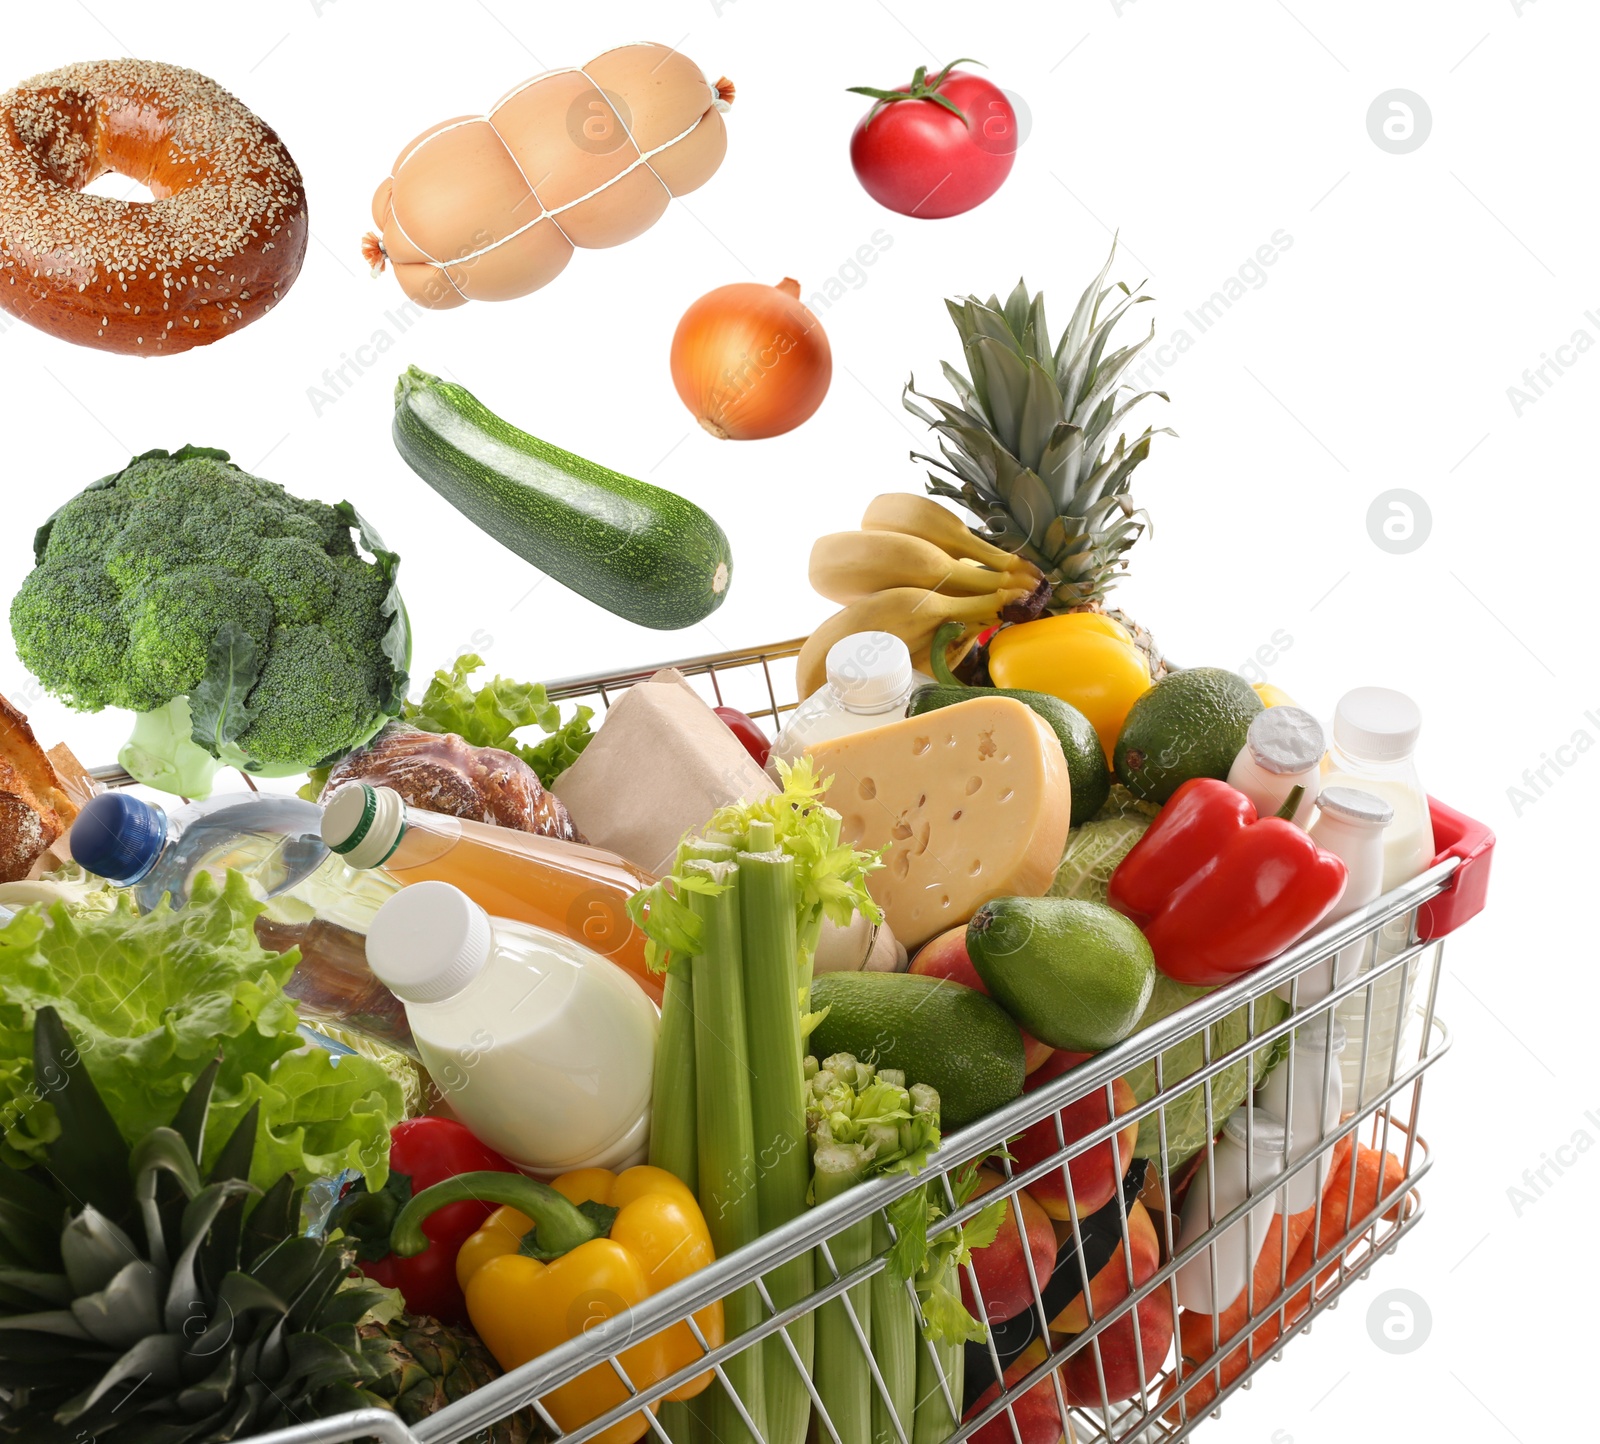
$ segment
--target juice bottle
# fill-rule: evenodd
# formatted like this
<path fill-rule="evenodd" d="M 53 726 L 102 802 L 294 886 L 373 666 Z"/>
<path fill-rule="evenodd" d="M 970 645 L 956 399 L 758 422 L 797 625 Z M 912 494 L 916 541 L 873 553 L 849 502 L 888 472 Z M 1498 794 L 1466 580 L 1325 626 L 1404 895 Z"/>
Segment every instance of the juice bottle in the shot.
<path fill-rule="evenodd" d="M 611 961 L 632 976 L 653 1002 L 660 1003 L 662 983 L 645 964 L 645 938 L 626 913 L 627 898 L 655 879 L 618 856 L 600 849 L 409 807 L 394 789 L 354 781 L 335 792 L 323 809 L 322 840 L 355 869 L 380 868 L 402 886 L 431 880 L 454 885 L 490 915 L 526 923 L 572 939 Z"/>

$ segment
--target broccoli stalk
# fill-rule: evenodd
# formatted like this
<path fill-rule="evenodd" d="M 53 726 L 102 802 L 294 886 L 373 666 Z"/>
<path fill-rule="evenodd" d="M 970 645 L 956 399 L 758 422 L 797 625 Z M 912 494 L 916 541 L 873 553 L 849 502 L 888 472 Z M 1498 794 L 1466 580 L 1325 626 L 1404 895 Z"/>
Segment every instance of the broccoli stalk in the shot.
<path fill-rule="evenodd" d="M 35 535 L 35 566 L 12 601 L 11 622 L 19 657 L 50 691 L 81 711 L 123 706 L 136 714 L 134 729 L 120 759 L 140 782 L 191 797 L 206 796 L 217 768 L 231 765 L 262 776 L 289 776 L 335 759 L 369 739 L 402 706 L 410 661 L 410 628 L 395 581 L 398 560 L 351 507 L 301 499 L 230 464 L 226 452 L 187 446 L 178 452 L 151 451 L 66 502 Z"/>

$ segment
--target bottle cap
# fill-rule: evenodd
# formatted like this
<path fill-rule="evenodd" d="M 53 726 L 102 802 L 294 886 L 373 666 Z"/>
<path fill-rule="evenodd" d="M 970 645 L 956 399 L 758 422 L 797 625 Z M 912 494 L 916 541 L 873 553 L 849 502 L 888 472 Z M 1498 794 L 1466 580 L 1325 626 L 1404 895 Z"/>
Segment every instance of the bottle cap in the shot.
<path fill-rule="evenodd" d="M 367 869 L 379 866 L 393 854 L 404 834 L 406 811 L 404 800 L 394 789 L 353 781 L 338 789 L 324 807 L 321 828 L 322 842 L 354 869 Z"/>
<path fill-rule="evenodd" d="M 1275 1153 L 1281 1157 L 1285 1144 L 1287 1130 L 1284 1121 L 1258 1106 L 1253 1109 L 1253 1118 L 1247 1133 L 1247 1110 L 1242 1106 L 1230 1116 L 1224 1126 L 1224 1134 L 1241 1147 L 1251 1144 L 1253 1153 L 1270 1155 Z"/>
<path fill-rule="evenodd" d="M 1341 749 L 1354 756 L 1375 761 L 1399 761 L 1411 755 L 1420 732 L 1421 713 L 1415 702 L 1398 691 L 1379 687 L 1360 687 L 1347 692 L 1337 704 L 1334 723 L 1334 740 Z"/>
<path fill-rule="evenodd" d="M 1393 820 L 1394 812 L 1392 805 L 1375 794 L 1361 789 L 1339 785 L 1335 785 L 1323 789 L 1318 795 L 1317 802 L 1321 811 L 1345 820 L 1384 828 Z"/>
<path fill-rule="evenodd" d="M 427 880 L 402 888 L 375 913 L 366 938 L 366 959 L 373 974 L 405 1003 L 436 1003 L 459 993 L 486 965 L 493 947 L 493 929 L 487 913 L 455 886 L 441 881 Z"/>
<path fill-rule="evenodd" d="M 94 796 L 75 818 L 69 833 L 69 847 L 73 860 L 86 870 L 122 887 L 136 883 L 152 869 L 166 842 L 169 822 L 163 809 L 117 789 Z"/>
<path fill-rule="evenodd" d="M 1256 715 L 1248 728 L 1247 743 L 1254 761 L 1265 771 L 1274 775 L 1289 776 L 1306 772 L 1317 766 L 1325 750 L 1325 740 L 1322 727 L 1311 713 L 1295 706 L 1281 705 L 1265 709 Z"/>
<path fill-rule="evenodd" d="M 848 635 L 834 644 L 826 656 L 826 676 L 840 703 L 851 710 L 866 712 L 885 710 L 906 696 L 914 679 L 909 649 L 902 639 L 888 632 L 872 631 Z"/>

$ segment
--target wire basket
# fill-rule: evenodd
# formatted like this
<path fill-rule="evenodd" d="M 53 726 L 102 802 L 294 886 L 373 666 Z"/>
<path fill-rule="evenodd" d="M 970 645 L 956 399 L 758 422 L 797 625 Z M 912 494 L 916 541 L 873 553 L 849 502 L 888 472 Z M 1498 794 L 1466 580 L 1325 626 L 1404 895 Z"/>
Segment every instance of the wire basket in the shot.
<path fill-rule="evenodd" d="M 1306 939 L 1271 963 L 1195 1001 L 950 1136 L 921 1174 L 880 1177 L 855 1188 L 411 1426 L 373 1409 L 259 1435 L 259 1444 L 324 1444 L 370 1436 L 416 1444 L 455 1444 L 530 1406 L 555 1444 L 583 1444 L 623 1421 L 661 1444 L 690 1444 L 654 1411 L 663 1398 L 710 1370 L 758 1444 L 771 1444 L 728 1381 L 727 1361 L 778 1332 L 812 1402 L 816 1444 L 856 1444 L 841 1437 L 787 1335 L 787 1325 L 838 1299 L 867 1358 L 874 1391 L 889 1399 L 852 1301 L 856 1288 L 886 1268 L 886 1252 L 841 1275 L 827 1244 L 845 1228 L 878 1215 L 891 1239 L 888 1204 L 928 1183 L 947 1209 L 932 1233 L 960 1225 L 1001 1197 L 1021 1238 L 1029 1237 L 1023 1193 L 1051 1198 L 1058 1252 L 1047 1276 L 1025 1246 L 1028 1303 L 953 1358 L 918 1335 L 920 1392 L 944 1406 L 949 1444 L 975 1437 L 983 1444 L 1183 1440 L 1216 1410 L 1422 1221 L 1421 1184 L 1433 1162 L 1420 1126 L 1425 1073 L 1449 1047 L 1449 1032 L 1435 1011 L 1444 937 L 1482 908 L 1494 838 L 1478 824 L 1434 801 L 1438 861 L 1419 877 Z M 778 724 L 792 708 L 794 642 L 671 663 L 711 701 Z M 704 1352 L 680 1371 L 639 1389 L 619 1361 L 625 1348 L 684 1320 Z M 622 1403 L 564 1433 L 540 1400 L 593 1369 L 620 1379 Z M 1274 1132 L 1254 1093 L 1274 1067 L 1287 1097 L 1341 1093 L 1338 1120 Z M 711 1349 L 692 1315 L 749 1284 L 765 1305 L 761 1324 Z M 654 673 L 656 667 L 546 684 L 550 697 L 609 706 L 616 693 Z M 819 1259 L 814 1292 L 778 1310 L 762 1277 L 809 1250 Z M 1230 1140 L 1244 1151 L 1244 1193 L 1231 1209 L 1215 1183 L 1231 1166 L 1218 1135 L 1237 1104 Z M 957 1175 L 980 1159 L 1003 1175 L 996 1188 L 957 1207 Z M 1046 1130 L 1046 1156 L 1021 1167 L 1005 1146 L 1027 1130 Z M 880 1444 L 913 1444 L 912 1427 L 890 1411 Z M 976 1268 L 964 1266 L 974 1315 L 990 1316 Z M 1335 1015 L 1345 1022 L 1344 1068 L 1336 1048 Z M 1179 1309 L 1198 1294 L 1220 1313 Z M 1354 957 L 1359 970 L 1329 990 Z"/>

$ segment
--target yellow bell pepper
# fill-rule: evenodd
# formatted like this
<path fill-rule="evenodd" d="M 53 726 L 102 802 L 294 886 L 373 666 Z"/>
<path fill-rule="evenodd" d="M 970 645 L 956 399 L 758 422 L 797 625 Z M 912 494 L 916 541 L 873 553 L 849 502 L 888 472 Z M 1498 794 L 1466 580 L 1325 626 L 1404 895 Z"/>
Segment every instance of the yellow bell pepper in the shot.
<path fill-rule="evenodd" d="M 546 1184 L 515 1174 L 482 1172 L 457 1176 L 416 1195 L 397 1218 L 391 1239 L 392 1252 L 405 1257 L 428 1246 L 420 1224 L 433 1210 L 467 1197 L 502 1204 L 460 1248 L 455 1266 L 474 1329 L 502 1367 L 510 1371 L 712 1263 L 715 1254 L 704 1218 L 692 1192 L 669 1171 L 641 1165 L 618 1174 L 599 1168 L 576 1170 Z M 599 1364 L 541 1399 L 563 1431 L 572 1431 L 626 1400 L 628 1392 L 609 1364 Z M 647 1387 L 703 1357 L 687 1322 L 679 1322 L 621 1351 L 618 1360 L 636 1389 Z M 634 1444 L 650 1427 L 642 1410 L 596 1435 L 597 1444 Z M 723 1306 L 719 1300 L 694 1315 L 709 1348 L 720 1347 L 725 1337 Z M 715 1375 L 708 1370 L 665 1397 L 686 1400 L 706 1389 Z"/>
<path fill-rule="evenodd" d="M 1045 617 L 1001 629 L 990 642 L 988 663 L 991 680 L 999 688 L 1039 691 L 1062 699 L 1083 713 L 1096 730 L 1110 765 L 1118 733 L 1135 700 L 1152 686 L 1147 659 L 1125 628 L 1109 617 L 1097 612 L 1077 612 Z"/>

